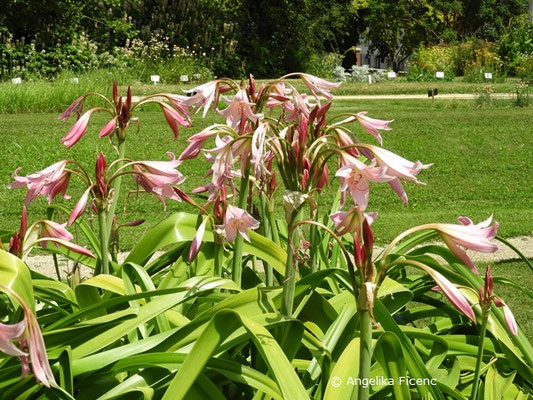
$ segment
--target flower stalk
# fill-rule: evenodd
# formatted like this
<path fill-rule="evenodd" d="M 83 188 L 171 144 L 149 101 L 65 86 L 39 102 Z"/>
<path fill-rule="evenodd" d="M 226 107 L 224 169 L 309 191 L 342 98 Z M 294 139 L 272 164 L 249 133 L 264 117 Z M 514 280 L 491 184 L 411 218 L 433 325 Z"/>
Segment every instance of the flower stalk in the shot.
<path fill-rule="evenodd" d="M 235 283 L 240 287 L 242 282 L 242 264 L 243 242 L 244 238 L 240 235 L 237 235 L 234 245 L 234 252 L 232 274 L 232 278 Z M 238 208 L 245 210 L 246 206 L 248 194 L 250 172 L 250 168 L 248 164 L 247 164 L 244 171 L 244 175 L 241 180 Z"/>
<path fill-rule="evenodd" d="M 471 400 L 477 400 L 478 394 L 480 376 L 481 370 L 481 366 L 484 353 L 485 339 L 490 309 L 490 303 L 489 306 L 482 306 L 482 320 L 478 350 L 475 368 L 473 383 L 473 387 L 471 396 Z"/>

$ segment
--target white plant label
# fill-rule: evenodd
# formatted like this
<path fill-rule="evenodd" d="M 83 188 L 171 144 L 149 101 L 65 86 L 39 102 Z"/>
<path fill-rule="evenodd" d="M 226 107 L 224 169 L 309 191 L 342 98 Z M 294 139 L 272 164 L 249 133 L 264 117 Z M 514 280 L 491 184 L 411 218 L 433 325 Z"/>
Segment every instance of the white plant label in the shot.
<path fill-rule="evenodd" d="M 492 79 L 492 73 L 484 73 L 484 75 L 485 79 L 490 80 Z"/>
<path fill-rule="evenodd" d="M 444 78 L 444 72 L 442 71 L 437 71 L 435 75 L 437 77 L 435 78 L 442 79 Z"/>
<path fill-rule="evenodd" d="M 79 83 L 79 79 L 78 77 L 74 77 L 70 79 L 70 82 L 73 84 L 77 84 Z"/>
<path fill-rule="evenodd" d="M 180 77 L 180 81 L 183 82 L 188 82 L 189 80 L 189 79 L 188 75 L 181 75 Z"/>
<path fill-rule="evenodd" d="M 19 77 L 15 77 L 17 78 L 13 78 L 12 81 L 13 84 L 20 84 L 22 83 L 22 79 Z"/>
<path fill-rule="evenodd" d="M 158 75 L 151 75 L 150 77 L 151 83 L 152 81 L 155 85 L 156 84 L 160 82 L 160 76 Z"/>
<path fill-rule="evenodd" d="M 372 84 L 372 76 L 370 75 L 368 75 L 368 80 L 369 84 Z"/>
<path fill-rule="evenodd" d="M 390 79 L 392 79 L 396 78 L 396 73 L 394 71 L 390 71 L 387 73 L 387 77 Z"/>

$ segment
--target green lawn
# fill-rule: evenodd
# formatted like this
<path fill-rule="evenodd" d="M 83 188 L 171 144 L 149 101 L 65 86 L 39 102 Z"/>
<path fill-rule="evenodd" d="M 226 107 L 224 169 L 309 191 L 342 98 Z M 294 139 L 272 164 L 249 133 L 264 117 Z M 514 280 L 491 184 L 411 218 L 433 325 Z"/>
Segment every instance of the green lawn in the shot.
<path fill-rule="evenodd" d="M 68 106 L 72 100 L 84 93 L 93 91 L 110 95 L 113 78 L 117 80 L 123 91 L 131 84 L 134 95 L 143 95 L 161 92 L 182 93 L 181 89 L 190 88 L 200 83 L 190 83 L 182 85 L 168 84 L 152 85 L 139 82 L 132 78 L 119 73 L 103 70 L 98 70 L 79 76 L 79 84 L 72 84 L 69 79 L 73 76 L 66 73 L 53 82 L 43 81 L 24 82 L 19 85 L 14 85 L 10 82 L 0 83 L 0 113 L 60 112 Z M 437 88 L 441 94 L 448 93 L 479 93 L 487 83 L 474 83 L 464 82 L 460 77 L 450 82 L 408 82 L 404 79 L 392 81 L 387 80 L 379 83 L 370 85 L 366 83 L 344 83 L 337 89 L 332 92 L 337 95 L 416 94 L 426 94 L 428 90 Z M 516 79 L 510 78 L 502 82 L 490 83 L 495 93 L 510 93 L 515 91 Z M 299 89 L 304 89 L 303 83 L 299 80 L 290 80 Z"/>
<path fill-rule="evenodd" d="M 507 237 L 533 234 L 533 212 L 531 205 L 533 190 L 533 178 L 527 169 L 533 155 L 533 127 L 530 109 L 505 107 L 473 108 L 472 102 L 425 101 L 373 101 L 365 104 L 360 101 L 342 101 L 335 105 L 334 112 L 367 111 L 372 117 L 395 120 L 392 124 L 393 130 L 384 134 L 384 143 L 387 148 L 413 161 L 419 159 L 425 163 L 434 163 L 433 167 L 421 173 L 419 178 L 428 185 L 405 184 L 410 201 L 409 206 L 404 206 L 388 186 L 375 184 L 371 188 L 369 210 L 378 211 L 380 215 L 374 225 L 378 243 L 388 241 L 403 230 L 415 225 L 430 222 L 453 222 L 457 216 L 466 215 L 477 221 L 493 214 L 500 223 L 500 233 Z M 70 127 L 55 119 L 56 114 L 19 114 L 15 115 L 0 115 L 0 135 L 3 144 L 4 160 L 0 167 L 0 228 L 16 229 L 25 190 L 9 190 L 4 187 L 11 181 L 11 174 L 18 167 L 23 167 L 20 173 L 24 175 L 43 168 L 58 160 L 68 158 L 79 160 L 91 170 L 96 156 L 100 150 L 110 151 L 109 143 L 97 137 L 97 133 L 106 120 L 98 114 L 91 121 L 89 132 L 72 150 L 66 150 L 58 141 Z M 146 111 L 139 114 L 141 129 L 138 134 L 133 129 L 126 154 L 133 159 L 165 159 L 165 152 L 169 150 L 179 154 L 185 146 L 185 138 L 214 122 L 213 116 L 203 120 L 197 114 L 194 129 L 182 129 L 180 138 L 175 142 L 161 114 L 154 111 Z M 146 195 L 133 195 L 121 220 L 147 218 L 146 224 L 123 235 L 123 248 L 129 248 L 147 228 L 166 215 L 157 199 Z M 209 164 L 201 158 L 184 163 L 180 168 L 187 178 L 183 186 L 186 191 L 209 181 L 204 176 Z M 40 199 L 30 206 L 30 217 L 35 218 L 44 215 L 46 200 Z M 70 192 L 74 199 L 66 202 L 72 206 L 82 190 L 74 178 Z M 332 187 L 320 201 L 327 206 L 336 192 L 336 179 Z M 187 208 L 183 204 L 167 202 L 167 213 Z M 363 140 L 374 141 L 358 126 L 353 126 Z M 128 177 L 129 189 L 134 190 L 132 182 Z"/>
<path fill-rule="evenodd" d="M 405 185 L 411 203 L 405 207 L 387 185 L 372 185 L 368 210 L 376 210 L 380 214 L 374 225 L 377 242 L 384 243 L 408 227 L 429 222 L 454 222 L 458 215 L 467 215 L 477 221 L 493 214 L 500 223 L 500 233 L 507 237 L 533 234 L 533 212 L 531 205 L 533 190 L 533 178 L 528 168 L 533 157 L 533 129 L 531 109 L 511 108 L 508 103 L 501 102 L 487 108 L 476 108 L 472 102 L 428 100 L 380 101 L 376 100 L 371 102 L 351 101 L 336 102 L 333 112 L 368 111 L 372 117 L 395 120 L 392 124 L 393 130 L 384 134 L 385 147 L 410 159 L 436 164 L 419 176 L 428 186 L 422 186 L 409 183 Z M 68 151 L 58 142 L 71 125 L 64 125 L 55 118 L 57 114 L 2 114 L 0 118 L 0 135 L 4 155 L 0 170 L 0 229 L 17 229 L 25 190 L 7 190 L 5 186 L 11 182 L 11 173 L 18 167 L 23 167 L 20 174 L 27 174 L 45 167 L 58 160 L 68 158 L 79 160 L 92 170 L 95 157 L 100 150 L 110 151 L 108 143 L 97 138 L 98 129 L 106 122 L 103 116 L 95 116 L 91 121 L 91 128 L 81 142 Z M 194 128 L 182 130 L 180 138 L 175 142 L 161 114 L 154 111 L 146 111 L 139 114 L 141 129 L 139 133 L 132 129 L 127 155 L 135 159 L 164 159 L 167 150 L 180 154 L 185 145 L 185 138 L 214 122 L 213 116 L 203 120 L 197 116 Z M 153 196 L 133 195 L 128 202 L 126 212 L 119 215 L 120 222 L 146 217 L 146 224 L 122 232 L 122 248 L 126 250 L 132 246 L 148 228 L 170 213 L 180 210 L 191 210 L 182 203 L 167 202 L 167 211 Z M 496 290 L 511 306 L 521 327 L 533 338 L 533 323 L 530 317 L 533 310 L 533 302 L 516 289 L 497 284 Z M 493 264 L 494 275 L 510 278 L 529 288 L 533 288 L 533 274 L 523 262 L 509 261 Z M 204 176 L 208 163 L 200 159 L 182 164 L 180 170 L 188 177 L 183 187 L 187 191 L 208 181 Z M 46 201 L 41 198 L 30 206 L 30 222 L 45 215 Z M 65 202 L 72 207 L 82 189 L 74 179 L 69 192 L 74 198 Z M 326 206 L 331 200 L 336 189 L 335 181 L 332 188 L 319 200 Z M 373 141 L 357 126 L 353 126 L 363 140 Z M 134 190 L 132 182 L 128 177 L 129 189 Z"/>

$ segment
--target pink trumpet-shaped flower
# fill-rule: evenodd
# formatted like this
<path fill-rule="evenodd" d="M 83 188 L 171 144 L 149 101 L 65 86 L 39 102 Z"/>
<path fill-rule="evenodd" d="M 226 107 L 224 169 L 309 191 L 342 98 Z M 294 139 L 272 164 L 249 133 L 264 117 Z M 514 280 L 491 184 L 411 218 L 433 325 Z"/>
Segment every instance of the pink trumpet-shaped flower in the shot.
<path fill-rule="evenodd" d="M 474 322 L 476 322 L 475 314 L 471 306 L 464 295 L 460 291 L 456 286 L 441 274 L 433 269 L 428 267 L 422 268 L 428 273 L 445 295 L 448 299 L 457 309 L 463 313 L 470 319 Z"/>
<path fill-rule="evenodd" d="M 263 176 L 268 176 L 269 172 L 266 165 L 265 161 L 266 145 L 266 136 L 268 128 L 268 123 L 260 123 L 256 130 L 254 132 L 252 137 L 251 146 L 251 162 L 254 166 L 254 176 L 259 179 Z"/>
<path fill-rule="evenodd" d="M 223 228 L 228 242 L 232 242 L 236 239 L 237 233 L 241 234 L 245 240 L 250 241 L 248 229 L 257 229 L 261 224 L 246 211 L 230 204 L 228 204 L 225 215 Z"/>
<path fill-rule="evenodd" d="M 416 178 L 421 170 L 431 167 L 434 164 L 422 164 L 420 161 L 412 162 L 396 154 L 377 146 L 366 145 L 377 160 L 378 165 L 383 165 L 387 167 L 387 174 L 399 178 L 412 181 L 416 183 L 423 184 Z"/>
<path fill-rule="evenodd" d="M 68 148 L 70 148 L 78 142 L 85 134 L 87 130 L 88 123 L 92 113 L 98 109 L 94 108 L 84 113 L 75 123 L 71 128 L 67 134 L 60 141 Z"/>
<path fill-rule="evenodd" d="M 341 182 L 340 191 L 350 191 L 355 203 L 363 210 L 367 208 L 369 193 L 369 181 L 378 182 L 386 182 L 395 178 L 387 175 L 387 166 L 375 167 L 375 160 L 368 166 L 354 157 L 345 154 L 343 158 L 344 165 L 336 172 L 336 176 L 341 178 Z"/>
<path fill-rule="evenodd" d="M 239 126 L 245 122 L 245 118 L 255 123 L 260 118 L 260 114 L 254 114 L 252 109 L 253 103 L 249 101 L 245 89 L 240 89 L 232 100 L 222 99 L 228 106 L 223 110 L 218 112 L 222 115 L 226 117 L 226 124 L 237 130 Z"/>
<path fill-rule="evenodd" d="M 158 175 L 167 177 L 172 179 L 172 183 L 181 183 L 184 178 L 182 174 L 176 169 L 181 163 L 181 160 L 177 160 L 175 156 L 171 151 L 166 153 L 170 160 L 171 161 L 136 161 L 131 163 L 131 165 L 137 165 L 141 166 L 154 175 Z"/>
<path fill-rule="evenodd" d="M 21 357 L 27 355 L 17 347 L 16 347 L 12 341 L 21 337 L 25 331 L 26 325 L 24 320 L 14 324 L 4 324 L 0 323 L 0 351 L 8 355 Z"/>
<path fill-rule="evenodd" d="M 79 218 L 83 213 L 86 207 L 92 187 L 89 187 L 83 194 L 78 201 L 75 206 L 69 218 L 67 225 L 69 226 L 73 224 L 77 218 Z"/>
<path fill-rule="evenodd" d="M 477 275 L 478 271 L 466 253 L 461 247 L 479 252 L 492 253 L 498 250 L 498 246 L 490 241 L 497 235 L 498 224 L 496 221 L 491 227 L 492 215 L 488 219 L 477 224 L 473 224 L 469 218 L 463 217 L 457 218 L 462 225 L 454 224 L 435 224 L 435 228 L 438 232 L 450 250 L 466 265 Z"/>
<path fill-rule="evenodd" d="M 65 224 L 59 224 L 53 221 L 47 220 L 43 220 L 40 224 L 40 235 L 41 239 L 46 239 L 50 238 L 59 239 L 63 241 L 70 242 L 73 238 L 72 234 L 65 229 Z M 47 246 L 47 241 L 42 241 L 43 248 Z M 58 243 L 53 243 L 58 247 L 60 247 Z"/>
<path fill-rule="evenodd" d="M 182 116 L 179 112 L 167 104 L 162 102 L 158 102 L 160 105 L 164 116 L 169 126 L 172 130 L 174 134 L 174 139 L 177 139 L 179 134 L 179 126 L 191 127 L 190 121 L 187 118 Z"/>
<path fill-rule="evenodd" d="M 64 121 L 62 122 L 66 122 L 72 113 L 75 111 L 81 110 L 83 103 L 84 99 L 88 96 L 85 94 L 76 99 L 62 114 L 58 116 L 58 119 Z"/>
<path fill-rule="evenodd" d="M 347 146 L 351 146 L 355 144 L 355 143 L 352 139 L 344 130 L 340 129 L 336 129 L 335 131 L 337 135 L 337 141 L 339 145 L 343 147 Z M 359 157 L 360 153 L 356 147 L 349 147 L 343 150 L 354 157 Z"/>
<path fill-rule="evenodd" d="M 368 133 L 376 138 L 382 146 L 383 141 L 381 136 L 378 130 L 391 130 L 388 124 L 394 121 L 392 120 L 384 120 L 374 119 L 366 116 L 367 112 L 359 112 L 357 115 L 357 120 L 361 125 Z"/>
<path fill-rule="evenodd" d="M 362 228 L 364 219 L 368 220 L 369 226 L 376 219 L 378 214 L 375 212 L 367 213 L 363 213 L 360 207 L 355 206 L 346 211 L 339 211 L 330 215 L 330 217 L 335 224 L 336 229 L 339 236 L 354 232 L 360 237 L 362 234 Z"/>
<path fill-rule="evenodd" d="M 327 100 L 331 100 L 333 97 L 330 92 L 330 90 L 338 88 L 342 83 L 333 83 L 309 74 L 300 74 L 301 78 L 305 84 L 317 99 L 319 94 L 323 95 Z"/>
<path fill-rule="evenodd" d="M 114 117 L 102 128 L 99 134 L 100 138 L 101 138 L 105 137 L 114 132 L 117 126 L 117 123 L 118 117 Z"/>
<path fill-rule="evenodd" d="M 8 287 L 2 286 L 2 290 L 14 297 L 21 306 L 24 314 L 24 319 L 19 323 L 12 325 L 8 325 L 0 324 L 0 350 L 7 354 L 20 357 L 22 365 L 22 377 L 25 377 L 29 370 L 27 360 L 27 354 L 14 346 L 11 340 L 18 338 L 20 342 L 29 348 L 29 353 L 31 364 L 36 380 L 43 383 L 47 387 L 56 383 L 48 361 L 47 353 L 43 337 L 37 320 L 31 309 L 18 294 Z"/>
<path fill-rule="evenodd" d="M 214 101 L 216 97 L 217 91 L 218 80 L 214 80 L 201 85 L 195 88 L 189 90 L 185 90 L 186 93 L 192 93 L 193 95 L 183 101 L 185 103 L 190 106 L 195 105 L 195 111 L 196 111 L 203 107 L 203 117 L 205 118 L 209 109 L 211 105 Z"/>
<path fill-rule="evenodd" d="M 196 256 L 202 244 L 205 231 L 207 222 L 209 221 L 209 218 L 204 218 L 204 219 L 198 228 L 198 229 L 192 241 L 190 248 L 188 257 L 188 261 L 191 262 Z"/>
<path fill-rule="evenodd" d="M 508 306 L 502 299 L 495 297 L 494 300 L 494 304 L 498 307 L 499 307 L 503 308 L 505 320 L 508 327 L 511 333 L 516 336 L 518 331 L 517 325 L 513 314 L 511 310 Z"/>
<path fill-rule="evenodd" d="M 188 138 L 187 141 L 190 143 L 182 153 L 179 158 L 179 160 L 193 159 L 198 156 L 205 141 L 213 136 L 217 134 L 218 130 L 214 129 L 218 126 L 216 124 L 210 126 L 206 128 L 202 131 Z"/>
<path fill-rule="evenodd" d="M 34 173 L 27 176 L 18 176 L 17 174 L 20 169 L 15 170 L 13 177 L 15 181 L 8 186 L 9 189 L 14 188 L 27 187 L 28 191 L 25 202 L 26 205 L 33 200 L 39 195 L 43 195 L 47 197 L 49 204 L 57 194 L 62 194 L 64 198 L 68 199 L 66 192 L 70 179 L 70 172 L 64 170 L 69 161 L 67 160 L 62 160 L 51 165 L 43 170 Z"/>

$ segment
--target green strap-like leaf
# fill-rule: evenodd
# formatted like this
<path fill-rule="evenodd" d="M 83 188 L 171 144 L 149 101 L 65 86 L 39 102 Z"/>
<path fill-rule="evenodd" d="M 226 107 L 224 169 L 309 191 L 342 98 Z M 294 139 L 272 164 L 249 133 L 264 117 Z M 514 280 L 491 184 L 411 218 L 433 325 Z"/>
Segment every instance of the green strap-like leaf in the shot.
<path fill-rule="evenodd" d="M 395 399 L 402 400 L 411 399 L 409 386 L 404 384 L 400 384 L 400 377 L 408 376 L 401 343 L 397 336 L 392 332 L 384 332 L 379 338 L 374 348 L 373 355 L 383 368 L 387 377 L 394 380 L 395 383 L 392 388 L 393 394 Z"/>

